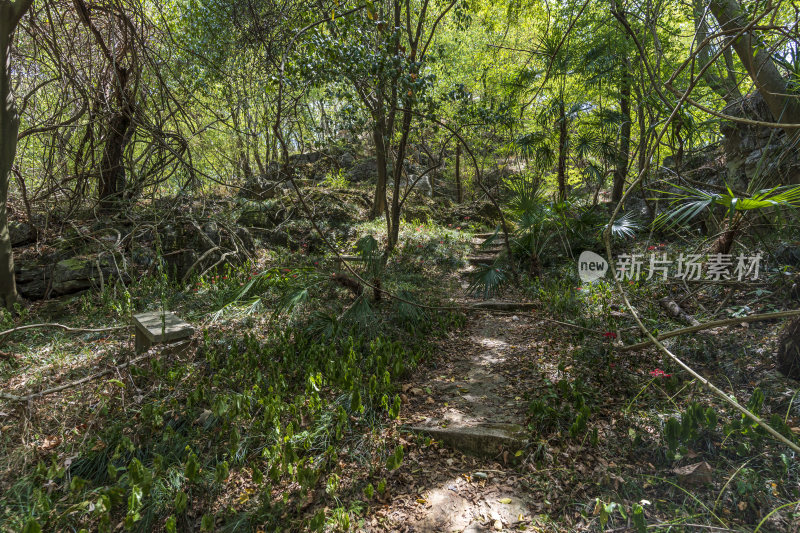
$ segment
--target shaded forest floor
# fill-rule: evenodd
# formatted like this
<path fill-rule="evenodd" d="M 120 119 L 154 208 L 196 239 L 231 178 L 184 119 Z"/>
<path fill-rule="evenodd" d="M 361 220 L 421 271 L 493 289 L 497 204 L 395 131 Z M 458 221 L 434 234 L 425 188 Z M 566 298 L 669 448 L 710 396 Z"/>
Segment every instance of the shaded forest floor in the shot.
<path fill-rule="evenodd" d="M 342 269 L 301 220 L 289 233 L 294 243 L 288 248 L 269 244 L 255 251 L 253 259 L 181 284 L 152 273 L 125 287 L 107 282 L 103 289 L 34 303 L 18 318 L 4 317 L 4 328 L 54 320 L 73 327 L 125 326 L 134 312 L 167 307 L 199 327 L 190 344 L 166 353 L 157 348 L 138 364 L 122 366 L 134 356 L 131 330 L 73 334 L 47 328 L 19 332 L 4 340 L 0 362 L 0 390 L 15 396 L 69 383 L 104 369 L 110 373 L 27 402 L 0 401 L 0 531 L 72 530 L 195 531 L 517 531 L 754 531 L 798 531 L 797 502 L 800 498 L 800 468 L 791 453 L 748 424 L 653 350 L 618 353 L 612 343 L 639 341 L 632 322 L 607 283 L 580 284 L 571 258 L 551 262 L 540 280 L 521 274 L 502 295 L 503 300 L 534 302 L 533 310 L 496 312 L 444 308 L 477 302 L 467 296 L 474 233 L 488 229 L 460 205 L 441 218 L 404 224 L 400 245 L 384 271 L 385 288 L 432 308 L 358 297 L 330 277 Z M 776 373 L 773 354 L 780 321 L 729 326 L 670 340 L 670 346 L 719 386 L 792 435 L 800 431 L 797 383 Z M 655 303 L 668 294 L 701 320 L 793 308 L 784 290 L 787 267 L 770 270 L 756 286 L 705 284 L 690 287 L 656 283 L 630 284 L 629 295 L 649 326 L 664 331 L 681 327 Z M 414 426 L 443 430 L 491 424 L 521 425 L 522 436 L 484 453 L 464 453 L 460 446 Z M 359 213 L 338 244 L 347 252 L 366 234 L 382 240 L 381 227 Z M 645 239 L 627 243 L 627 249 L 644 251 L 655 244 Z M 667 433 L 671 418 L 682 428 L 675 436 Z M 423 216 L 433 210 L 423 202 L 414 208 Z M 356 261 L 355 268 L 364 275 L 368 267 Z M 682 243 L 666 243 L 674 253 Z"/>

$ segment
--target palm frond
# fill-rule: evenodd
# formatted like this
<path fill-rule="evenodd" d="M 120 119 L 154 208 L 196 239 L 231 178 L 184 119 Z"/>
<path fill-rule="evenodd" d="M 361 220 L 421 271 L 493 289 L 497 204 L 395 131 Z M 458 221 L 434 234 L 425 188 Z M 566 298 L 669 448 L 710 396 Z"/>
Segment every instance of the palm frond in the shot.
<path fill-rule="evenodd" d="M 673 185 L 679 191 L 655 191 L 674 198 L 670 204 L 670 209 L 659 215 L 653 222 L 653 226 L 657 229 L 679 225 L 682 225 L 689 222 L 711 205 L 721 196 L 716 193 L 711 193 L 697 188 L 678 185 Z"/>
<path fill-rule="evenodd" d="M 418 303 L 417 298 L 410 292 L 406 290 L 402 290 L 397 293 L 398 298 L 393 299 L 393 305 L 394 315 L 401 324 L 414 324 L 424 320 L 428 317 L 424 309 L 419 306 L 413 304 Z"/>
<path fill-rule="evenodd" d="M 543 183 L 541 179 L 531 176 L 526 176 L 522 178 L 507 182 L 506 186 L 509 190 L 511 194 L 509 201 L 509 208 L 515 213 L 520 214 L 529 211 L 537 210 L 544 200 L 543 193 Z"/>
<path fill-rule="evenodd" d="M 285 313 L 290 314 L 297 308 L 301 306 L 309 300 L 309 291 L 307 287 L 304 287 L 297 290 L 289 291 L 280 298 L 276 303 L 274 311 L 275 315 L 279 315 Z"/>
<path fill-rule="evenodd" d="M 507 278 L 505 270 L 496 265 L 490 265 L 480 264 L 471 275 L 471 281 L 467 291 L 471 296 L 481 296 L 484 300 L 500 293 L 503 285 Z"/>
<path fill-rule="evenodd" d="M 382 258 L 378 241 L 372 235 L 368 235 L 363 237 L 356 242 L 356 251 L 362 259 L 368 273 L 372 278 L 376 278 L 380 277 L 383 265 Z"/>
<path fill-rule="evenodd" d="M 587 160 L 589 156 L 595 152 L 599 142 L 599 138 L 594 132 L 586 131 L 581 131 L 573 140 L 571 147 L 576 156 L 580 159 Z"/>
<path fill-rule="evenodd" d="M 633 238 L 640 227 L 633 217 L 633 213 L 629 212 L 617 218 L 611 225 L 611 232 L 614 237 L 621 238 Z"/>
<path fill-rule="evenodd" d="M 342 315 L 342 321 L 349 322 L 355 325 L 365 331 L 369 331 L 375 327 L 377 322 L 377 318 L 370 304 L 368 296 L 364 293 L 356 299 L 353 303 Z"/>
<path fill-rule="evenodd" d="M 311 314 L 310 319 L 306 328 L 306 332 L 313 337 L 321 337 L 327 339 L 335 338 L 340 332 L 340 326 L 336 315 L 328 312 L 320 311 L 316 311 Z"/>
<path fill-rule="evenodd" d="M 592 161 L 591 160 L 581 171 L 585 180 L 590 183 L 595 183 L 602 186 L 605 182 L 606 175 L 603 168 L 598 164 Z"/>

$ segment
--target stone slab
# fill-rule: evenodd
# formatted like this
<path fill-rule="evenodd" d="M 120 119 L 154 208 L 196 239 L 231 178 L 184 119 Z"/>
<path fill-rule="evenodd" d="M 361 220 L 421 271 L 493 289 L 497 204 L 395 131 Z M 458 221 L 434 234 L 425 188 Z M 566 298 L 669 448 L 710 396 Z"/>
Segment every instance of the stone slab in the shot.
<path fill-rule="evenodd" d="M 411 431 L 424 433 L 450 447 L 469 454 L 487 457 L 496 457 L 504 451 L 515 452 L 525 447 L 527 443 L 527 433 L 523 427 L 517 424 L 499 423 L 487 423 L 474 426 L 442 427 L 412 426 Z"/>
<path fill-rule="evenodd" d="M 144 335 L 150 343 L 163 343 L 183 339 L 191 336 L 194 332 L 194 327 L 185 322 L 169 311 L 165 312 L 155 311 L 134 315 L 133 319 L 137 332 L 137 336 L 140 333 Z"/>
<path fill-rule="evenodd" d="M 530 302 L 498 301 L 494 300 L 487 300 L 489 301 L 475 302 L 471 307 L 475 309 L 479 309 L 503 311 L 528 311 L 536 309 L 536 303 Z"/>

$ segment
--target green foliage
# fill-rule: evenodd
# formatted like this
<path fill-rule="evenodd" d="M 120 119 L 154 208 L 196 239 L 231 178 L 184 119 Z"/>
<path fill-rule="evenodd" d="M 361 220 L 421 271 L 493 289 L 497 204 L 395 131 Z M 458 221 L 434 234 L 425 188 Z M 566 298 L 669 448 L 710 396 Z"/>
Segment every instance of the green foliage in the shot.
<path fill-rule="evenodd" d="M 671 198 L 670 209 L 657 217 L 654 222 L 655 228 L 686 225 L 704 211 L 713 206 L 719 206 L 724 207 L 728 217 L 732 219 L 737 212 L 762 211 L 777 208 L 797 209 L 800 205 L 800 186 L 795 185 L 776 187 L 756 191 L 745 197 L 738 197 L 728 185 L 726 193 L 708 192 L 699 188 L 681 185 L 673 185 L 678 190 L 666 191 L 657 191 Z"/>
<path fill-rule="evenodd" d="M 574 439 L 583 438 L 588 428 L 588 422 L 591 416 L 591 409 L 587 402 L 591 396 L 585 384 L 580 379 L 573 381 L 562 379 L 555 383 L 545 380 L 545 386 L 537 393 L 537 397 L 529 403 L 529 413 L 531 420 L 531 427 L 541 435 L 547 435 L 554 431 L 567 429 L 570 437 Z"/>
<path fill-rule="evenodd" d="M 467 290 L 468 294 L 486 299 L 494 296 L 500 293 L 503 285 L 509 277 L 504 268 L 496 265 L 479 264 L 470 274 L 470 283 Z"/>
<path fill-rule="evenodd" d="M 672 416 L 665 422 L 664 435 L 669 455 L 674 458 L 679 458 L 687 452 L 687 446 L 697 443 L 700 439 L 706 437 L 715 430 L 718 424 L 718 416 L 715 409 L 711 406 L 704 408 L 699 402 L 693 402 L 687 406 L 686 411 L 681 414 L 680 421 Z"/>
<path fill-rule="evenodd" d="M 395 449 L 393 453 L 388 456 L 386 463 L 386 468 L 391 471 L 396 469 L 400 467 L 402 463 L 404 455 L 404 450 L 402 446 L 398 445 Z"/>

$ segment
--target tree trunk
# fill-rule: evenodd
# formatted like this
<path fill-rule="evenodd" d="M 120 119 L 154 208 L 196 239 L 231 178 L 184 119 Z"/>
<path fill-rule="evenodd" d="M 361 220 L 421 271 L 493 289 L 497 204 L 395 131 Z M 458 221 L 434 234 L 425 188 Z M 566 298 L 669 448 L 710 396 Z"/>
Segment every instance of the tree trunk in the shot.
<path fill-rule="evenodd" d="M 710 67 L 704 72 L 703 77 L 711 89 L 728 104 L 740 99 L 741 95 L 732 66 L 732 57 L 729 46 L 722 52 L 725 63 L 725 70 L 724 75 L 720 75 Z M 705 18 L 706 12 L 704 2 L 700 0 L 693 0 L 693 13 L 696 35 L 695 39 L 699 47 L 696 52 L 699 61 L 698 68 L 701 69 L 711 62 L 712 48 L 710 44 L 702 45 L 703 41 L 708 37 L 708 25 Z"/>
<path fill-rule="evenodd" d="M 123 157 L 125 148 L 131 136 L 131 129 L 133 121 L 133 107 L 128 100 L 127 96 L 118 96 L 118 101 L 121 105 L 120 110 L 110 119 L 101 162 L 100 174 L 98 188 L 98 197 L 101 207 L 108 208 L 118 205 L 125 187 L 125 170 L 123 164 Z M 125 78 L 118 80 L 121 85 L 126 82 Z M 124 93 L 124 85 L 120 90 Z"/>
<path fill-rule="evenodd" d="M 409 136 L 412 117 L 411 102 L 407 100 L 404 103 L 404 108 L 401 135 L 393 170 L 394 184 L 391 213 L 391 220 L 387 250 L 387 256 L 391 252 L 398 242 L 399 236 L 400 212 L 401 208 L 400 197 L 400 183 L 402 175 L 405 157 L 405 152 Z"/>
<path fill-rule="evenodd" d="M 721 226 L 721 231 L 719 235 L 712 244 L 709 249 L 709 254 L 729 254 L 736 239 L 740 233 L 742 226 L 744 220 L 740 213 L 735 213 L 731 222 L 727 216 Z"/>
<path fill-rule="evenodd" d="M 567 148 L 568 132 L 565 105 L 563 99 L 559 101 L 559 118 L 560 122 L 559 129 L 559 137 L 558 146 L 559 150 L 557 174 L 558 184 L 558 197 L 559 201 L 564 201 L 567 199 L 566 178 Z"/>
<path fill-rule="evenodd" d="M 731 43 L 734 49 L 776 121 L 780 123 L 800 123 L 800 104 L 795 97 L 791 96 L 786 81 L 772 60 L 769 53 L 770 48 L 763 43 L 752 31 L 748 31 Z M 710 9 L 724 31 L 729 32 L 738 32 L 749 23 L 748 17 L 738 0 L 711 0 Z M 790 130 L 786 134 L 795 133 Z"/>
<path fill-rule="evenodd" d="M 629 67 L 626 61 L 623 66 L 623 70 L 620 89 L 620 112 L 623 121 L 620 128 L 620 137 L 616 165 L 613 176 L 613 180 L 612 195 L 611 199 L 613 203 L 617 203 L 622 199 L 627 172 L 630 144 L 631 122 L 630 102 L 631 90 L 631 81 Z"/>
<path fill-rule="evenodd" d="M 381 216 L 384 212 L 386 208 L 387 161 L 386 154 L 384 123 L 384 117 L 381 115 L 375 122 L 373 129 L 373 138 L 375 146 L 377 175 L 376 187 L 370 217 L 374 219 Z"/>
<path fill-rule="evenodd" d="M 14 264 L 7 217 L 7 202 L 13 162 L 16 154 L 17 138 L 20 122 L 10 84 L 10 50 L 13 33 L 19 20 L 30 7 L 32 0 L 18 0 L 13 4 L 7 0 L 0 0 L 0 306 L 11 310 L 18 299 L 14 273 Z"/>
<path fill-rule="evenodd" d="M 460 164 L 461 146 L 460 142 L 456 145 L 455 164 L 455 178 L 457 190 L 457 201 L 459 204 L 463 202 L 463 191 L 460 168 Z"/>

